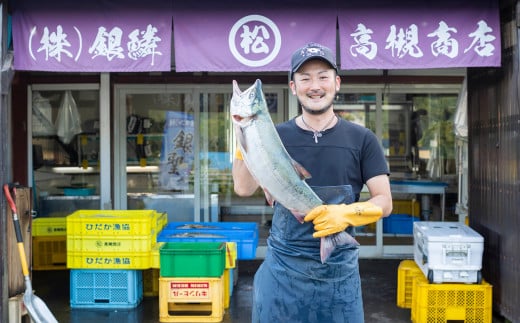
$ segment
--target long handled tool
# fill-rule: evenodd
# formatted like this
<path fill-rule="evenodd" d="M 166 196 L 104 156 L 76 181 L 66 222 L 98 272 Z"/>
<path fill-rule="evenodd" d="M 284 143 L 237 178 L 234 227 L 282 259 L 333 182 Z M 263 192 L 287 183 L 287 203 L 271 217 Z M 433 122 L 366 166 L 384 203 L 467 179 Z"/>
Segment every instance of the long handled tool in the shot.
<path fill-rule="evenodd" d="M 3 188 L 5 196 L 12 211 L 12 216 L 22 268 L 22 271 L 24 276 L 26 289 L 23 298 L 25 306 L 32 320 L 36 323 L 56 323 L 58 322 L 52 313 L 43 301 L 33 293 L 32 284 L 30 278 L 23 241 L 19 220 L 17 213 L 17 209 L 11 194 L 11 190 L 9 184 L 4 184 Z M 13 185 L 12 189 L 14 196 L 16 193 L 16 189 Z"/>

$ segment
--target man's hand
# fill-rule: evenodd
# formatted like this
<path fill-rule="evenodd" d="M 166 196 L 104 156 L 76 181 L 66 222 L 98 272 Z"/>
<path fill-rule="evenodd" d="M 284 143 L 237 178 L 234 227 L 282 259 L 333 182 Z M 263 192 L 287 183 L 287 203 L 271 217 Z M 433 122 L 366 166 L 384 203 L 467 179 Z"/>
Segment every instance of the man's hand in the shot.
<path fill-rule="evenodd" d="M 350 204 L 338 204 L 322 205 L 315 208 L 308 213 L 303 220 L 306 222 L 313 222 L 315 231 L 312 237 L 319 238 L 343 231 L 349 226 L 360 226 L 375 222 L 382 217 L 383 211 L 381 207 L 369 202 L 358 202 Z"/>

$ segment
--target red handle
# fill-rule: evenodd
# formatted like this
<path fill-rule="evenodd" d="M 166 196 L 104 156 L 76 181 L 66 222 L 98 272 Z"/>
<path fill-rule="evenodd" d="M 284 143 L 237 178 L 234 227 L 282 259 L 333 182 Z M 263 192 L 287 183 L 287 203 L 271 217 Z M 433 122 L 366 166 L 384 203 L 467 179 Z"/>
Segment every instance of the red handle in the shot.
<path fill-rule="evenodd" d="M 12 198 L 8 184 L 4 184 L 3 188 L 4 192 L 5 195 L 9 205 L 13 213 L 17 213 L 17 210 L 16 205 Z M 16 188 L 13 187 L 13 193 L 16 194 Z"/>

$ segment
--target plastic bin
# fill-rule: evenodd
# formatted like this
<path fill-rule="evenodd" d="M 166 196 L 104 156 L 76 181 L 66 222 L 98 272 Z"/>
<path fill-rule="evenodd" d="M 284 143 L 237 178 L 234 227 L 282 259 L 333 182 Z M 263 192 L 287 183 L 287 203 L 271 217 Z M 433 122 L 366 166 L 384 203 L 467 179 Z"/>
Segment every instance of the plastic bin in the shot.
<path fill-rule="evenodd" d="M 430 283 L 480 283 L 482 278 L 481 272 L 484 243 L 484 238 L 478 233 L 465 224 L 454 222 L 421 221 L 414 223 L 414 260 Z"/>
<path fill-rule="evenodd" d="M 401 261 L 398 268 L 397 300 L 397 306 L 403 308 L 412 308 L 413 290 L 413 282 L 417 275 L 424 277 L 424 276 L 421 270 L 417 265 L 414 260 L 405 259 Z"/>
<path fill-rule="evenodd" d="M 83 235 L 77 235 L 67 234 L 67 250 L 74 252 L 95 252 L 99 253 L 108 252 L 115 252 L 119 251 L 124 252 L 150 252 L 155 242 L 155 238 L 150 235 L 134 236 L 109 236 L 111 235 L 103 236 L 95 235 L 91 236 Z"/>
<path fill-rule="evenodd" d="M 138 270 L 70 270 L 70 304 L 71 308 L 77 308 L 122 309 L 133 308 L 140 304 L 143 296 L 143 284 L 142 271 Z"/>
<path fill-rule="evenodd" d="M 143 276 L 143 293 L 144 297 L 151 297 L 158 296 L 159 294 L 159 279 L 160 275 L 159 270 L 158 268 L 151 268 L 153 269 L 143 270 L 142 274 Z"/>
<path fill-rule="evenodd" d="M 72 251 L 67 251 L 67 268 L 74 269 L 143 269 L 147 269 L 151 268 L 151 259 L 149 251 L 145 252 L 94 252 Z"/>
<path fill-rule="evenodd" d="M 41 236 L 65 236 L 67 232 L 66 229 L 66 217 L 43 217 L 39 218 L 32 219 L 32 237 Z"/>
<path fill-rule="evenodd" d="M 258 224 L 255 222 L 169 222 L 157 236 L 157 242 L 235 242 L 237 246 L 237 260 L 246 260 L 255 259 L 256 255 L 256 251 L 258 244 Z"/>
<path fill-rule="evenodd" d="M 409 234 L 409 235 L 413 234 L 413 223 L 420 220 L 418 217 L 415 217 L 408 214 L 391 214 L 387 217 L 383 217 L 383 233 L 400 234 Z"/>
<path fill-rule="evenodd" d="M 209 277 L 187 278 L 169 278 L 161 277 L 159 280 L 159 322 L 221 322 L 224 314 L 224 295 L 223 277 L 213 278 Z"/>
<path fill-rule="evenodd" d="M 88 235 L 86 236 L 100 235 L 105 236 L 110 235 L 123 236 L 121 235 L 132 236 L 145 236 L 152 235 L 154 238 L 159 230 L 157 227 L 161 222 L 158 218 L 157 212 L 153 210 L 79 210 L 66 217 L 67 231 L 67 235 Z"/>
<path fill-rule="evenodd" d="M 160 277 L 222 277 L 225 266 L 226 244 L 221 242 L 166 242 L 160 249 Z"/>
<path fill-rule="evenodd" d="M 32 241 L 32 270 L 62 270 L 67 269 L 66 264 L 67 257 L 66 240 L 66 236 L 64 235 L 58 236 L 53 235 L 49 236 L 33 236 Z"/>
<path fill-rule="evenodd" d="M 460 321 L 461 322 L 492 322 L 492 286 L 483 280 L 481 284 L 464 284 L 456 283 L 430 284 L 424 276 L 417 276 L 413 284 L 413 294 L 411 314 L 412 322 L 417 323 L 440 322 Z"/>

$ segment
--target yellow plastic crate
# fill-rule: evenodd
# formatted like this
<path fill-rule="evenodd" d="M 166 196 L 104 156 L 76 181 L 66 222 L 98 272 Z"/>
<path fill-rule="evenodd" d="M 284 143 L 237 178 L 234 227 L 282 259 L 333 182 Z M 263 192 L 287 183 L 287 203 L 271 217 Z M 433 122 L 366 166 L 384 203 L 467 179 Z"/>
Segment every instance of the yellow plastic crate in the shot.
<path fill-rule="evenodd" d="M 157 231 L 159 231 L 163 229 L 166 225 L 168 221 L 168 214 L 165 212 L 156 212 L 156 216 L 157 222 L 156 220 L 157 226 Z"/>
<path fill-rule="evenodd" d="M 153 210 L 79 210 L 66 217 L 67 229 L 67 234 L 76 235 L 99 235 L 108 236 L 106 235 L 129 236 L 152 235 L 155 239 L 158 233 L 157 226 L 157 212 Z"/>
<path fill-rule="evenodd" d="M 118 251 L 125 252 L 149 252 L 152 250 L 152 246 L 155 240 L 151 235 L 145 236 L 115 236 L 111 235 L 103 236 L 98 235 L 88 236 L 69 235 L 67 237 L 67 250 L 74 252 L 114 252 Z"/>
<path fill-rule="evenodd" d="M 225 268 L 227 269 L 231 268 L 235 268 L 236 264 L 237 254 L 237 246 L 236 242 L 226 242 L 226 255 Z"/>
<path fill-rule="evenodd" d="M 66 217 L 43 217 L 39 218 L 32 219 L 32 237 L 39 236 L 65 236 L 67 231 L 66 222 Z"/>
<path fill-rule="evenodd" d="M 159 279 L 160 275 L 159 273 L 159 269 L 155 268 L 150 268 L 152 269 L 143 270 L 142 274 L 143 276 L 143 296 L 148 297 L 154 297 L 159 295 Z"/>
<path fill-rule="evenodd" d="M 413 296 L 411 314 L 412 322 L 417 323 L 437 322 L 458 321 L 463 321 L 466 323 L 490 323 L 492 320 L 492 286 L 488 283 L 484 281 L 480 284 L 449 283 L 435 284 L 430 284 L 424 276 L 417 276 L 413 284 Z"/>
<path fill-rule="evenodd" d="M 222 322 L 224 311 L 224 306 L 223 302 L 224 298 L 224 279 L 222 275 L 220 278 L 208 277 L 185 277 L 181 278 L 163 277 L 159 277 L 159 322 Z"/>
<path fill-rule="evenodd" d="M 66 245 L 66 238 L 65 234 L 60 236 L 33 236 L 32 241 L 32 269 L 36 271 L 41 270 L 62 270 L 67 269 L 66 264 L 66 258 L 67 254 Z"/>
<path fill-rule="evenodd" d="M 420 214 L 420 203 L 416 200 L 393 200 L 393 205 L 392 214 L 407 214 L 415 216 L 419 216 Z"/>
<path fill-rule="evenodd" d="M 160 268 L 160 249 L 164 242 L 158 242 L 152 247 L 151 254 L 151 268 L 161 269 Z"/>
<path fill-rule="evenodd" d="M 413 281 L 417 275 L 423 276 L 423 272 L 421 270 L 417 265 L 414 260 L 405 259 L 401 261 L 398 268 L 397 300 L 397 306 L 403 308 L 412 308 L 413 288 Z"/>
<path fill-rule="evenodd" d="M 150 269 L 150 252 L 87 252 L 67 251 L 67 268 L 74 269 Z"/>

